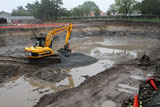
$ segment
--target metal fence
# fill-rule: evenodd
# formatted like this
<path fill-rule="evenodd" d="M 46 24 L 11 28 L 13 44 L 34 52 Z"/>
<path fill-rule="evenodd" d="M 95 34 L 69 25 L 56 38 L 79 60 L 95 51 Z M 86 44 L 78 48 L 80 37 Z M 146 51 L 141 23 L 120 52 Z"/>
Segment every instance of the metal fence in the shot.
<path fill-rule="evenodd" d="M 73 20 L 88 19 L 160 19 L 160 16 L 158 15 L 145 15 L 131 16 L 127 16 L 120 15 L 116 16 L 101 16 L 87 17 L 82 16 L 74 17 L 61 17 L 57 19 L 59 20 Z"/>
<path fill-rule="evenodd" d="M 117 20 L 120 19 L 118 20 L 129 19 L 139 19 L 146 20 L 151 19 L 160 20 L 160 15 L 144 15 L 130 16 L 118 15 L 116 16 L 96 16 L 92 17 L 84 16 L 80 16 L 74 17 L 76 16 L 72 17 L 61 17 L 57 18 L 57 20 L 50 18 L 51 19 L 46 18 L 48 19 L 41 19 L 39 20 L 43 22 L 47 22 L 62 21 L 68 21 L 66 20 L 70 21 L 83 20 L 107 20 L 111 19 L 115 20 L 113 19 Z"/>

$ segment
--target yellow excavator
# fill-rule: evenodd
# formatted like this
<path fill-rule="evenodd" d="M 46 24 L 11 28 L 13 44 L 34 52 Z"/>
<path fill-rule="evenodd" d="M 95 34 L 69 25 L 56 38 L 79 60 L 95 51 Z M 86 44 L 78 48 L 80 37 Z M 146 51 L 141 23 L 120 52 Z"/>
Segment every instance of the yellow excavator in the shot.
<path fill-rule="evenodd" d="M 64 31 L 67 31 L 66 35 L 64 48 L 62 48 L 59 50 L 57 51 L 66 56 L 70 53 L 71 53 L 71 50 L 69 48 L 69 42 L 68 42 L 70 38 L 72 29 L 72 24 L 67 24 L 67 25 L 60 27 L 55 28 L 50 31 L 47 35 L 46 37 L 35 37 L 36 41 L 36 42 L 35 46 L 27 47 L 25 49 L 25 53 L 27 58 L 30 59 L 31 63 L 40 63 L 44 61 L 44 63 L 51 63 L 56 61 L 54 60 L 58 60 L 60 63 L 60 59 L 56 53 L 56 52 L 53 51 L 52 47 L 53 39 L 55 35 Z"/>

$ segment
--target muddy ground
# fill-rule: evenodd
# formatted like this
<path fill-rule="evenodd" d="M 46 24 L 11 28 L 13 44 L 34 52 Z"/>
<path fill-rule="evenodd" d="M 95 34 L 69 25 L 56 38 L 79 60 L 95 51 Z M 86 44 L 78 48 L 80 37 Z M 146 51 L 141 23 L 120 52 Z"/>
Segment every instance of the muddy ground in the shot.
<path fill-rule="evenodd" d="M 133 78 L 129 78 L 128 75 L 133 76 L 134 74 L 136 79 L 136 75 L 146 75 L 152 73 L 155 71 L 155 67 L 157 60 L 154 60 L 155 58 L 158 59 L 159 57 L 158 52 L 159 54 L 159 48 L 157 48 L 153 51 L 156 56 L 152 55 L 153 53 L 151 53 L 152 58 L 151 57 L 152 62 L 152 66 L 139 66 L 139 61 L 137 60 L 132 60 L 121 63 L 114 66 L 109 69 L 107 69 L 103 72 L 95 76 L 89 78 L 82 84 L 78 87 L 60 92 L 47 95 L 41 98 L 39 102 L 35 107 L 45 107 L 43 106 L 52 107 L 73 107 L 77 106 L 78 107 L 82 106 L 87 107 L 100 107 L 106 101 L 110 101 L 110 100 L 115 102 L 117 107 L 120 107 L 124 100 L 125 99 L 129 98 L 133 98 L 133 95 L 128 94 L 124 93 L 120 93 L 119 94 L 118 90 L 124 91 L 128 91 L 127 88 L 132 90 L 133 91 L 130 90 L 129 93 L 138 93 L 138 88 L 141 81 L 137 81 L 137 80 Z M 116 87 L 119 87 L 117 91 Z M 108 105 L 110 104 L 106 104 L 106 106 Z M 115 106 L 111 105 L 111 107 Z"/>
<path fill-rule="evenodd" d="M 80 66 L 84 66 L 97 62 L 97 59 L 92 57 L 88 56 L 78 53 L 72 53 L 70 57 L 64 57 L 62 56 L 60 57 L 62 62 L 61 63 L 57 63 L 46 65 L 35 65 L 29 64 L 29 61 L 24 58 L 15 57 L 11 57 L 1 56 L 0 57 L 1 62 L 0 63 L 1 68 L 0 71 L 0 82 L 4 82 L 5 80 L 14 76 L 25 74 L 26 76 L 33 77 L 44 80 L 52 82 L 57 82 L 66 78 L 68 75 L 67 71 L 64 69 L 62 68 L 71 68 Z"/>
<path fill-rule="evenodd" d="M 152 62 L 152 66 L 146 67 L 138 66 L 138 60 L 134 59 L 127 61 L 123 62 L 119 62 L 112 67 L 96 75 L 91 77 L 85 76 L 86 79 L 84 83 L 83 83 L 77 87 L 59 92 L 46 95 L 42 97 L 35 107 L 46 107 L 44 106 L 53 107 L 81 107 L 79 106 L 88 107 L 100 107 L 114 103 L 110 106 L 115 106 L 120 107 L 122 103 L 127 97 L 131 97 L 138 92 L 138 87 L 141 81 L 141 76 L 146 77 L 153 74 L 154 66 L 155 63 L 159 57 L 159 48 L 149 47 L 150 49 L 155 48 L 154 52 L 150 54 Z M 20 75 L 24 75 L 30 77 L 41 79 L 45 81 L 53 82 L 57 82 L 64 79 L 69 76 L 68 72 L 65 68 L 71 68 L 81 66 L 89 65 L 93 63 L 97 62 L 97 59 L 83 54 L 77 53 L 73 53 L 69 58 L 63 58 L 63 63 L 59 64 L 53 64 L 45 66 L 32 65 L 28 64 L 25 58 L 24 53 L 24 47 L 29 46 L 34 44 L 34 40 L 32 38 L 42 33 L 45 35 L 51 28 L 32 28 L 34 29 L 28 28 L 30 29 L 1 29 L 0 34 L 0 67 L 0 82 L 3 83 L 9 79 L 14 76 Z M 159 39 L 160 33 L 160 23 L 141 22 L 119 21 L 96 21 L 94 22 L 77 22 L 73 28 L 72 39 L 79 40 L 76 38 L 95 37 L 130 37 L 131 39 L 136 38 L 144 38 Z M 71 46 L 72 50 L 77 46 Z M 108 46 L 108 48 L 112 48 L 112 46 Z M 109 100 L 111 103 L 107 104 Z M 63 36 L 65 33 L 61 34 Z"/>

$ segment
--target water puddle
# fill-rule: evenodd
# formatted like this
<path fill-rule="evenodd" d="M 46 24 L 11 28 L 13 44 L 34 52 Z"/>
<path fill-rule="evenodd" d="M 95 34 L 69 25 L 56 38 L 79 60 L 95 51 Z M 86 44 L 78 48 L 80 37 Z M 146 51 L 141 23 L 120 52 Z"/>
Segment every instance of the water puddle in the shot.
<path fill-rule="evenodd" d="M 152 74 L 147 74 L 147 77 L 152 77 L 154 75 Z"/>
<path fill-rule="evenodd" d="M 131 74 L 131 78 L 137 80 L 145 80 L 149 77 L 152 77 L 154 75 L 152 74 L 146 74 L 146 76 L 142 77 L 144 76 L 132 75 Z"/>
<path fill-rule="evenodd" d="M 34 80 L 30 78 L 26 78 L 25 76 L 22 76 L 10 81 L 11 82 L 4 83 L 4 85 L 0 87 L 0 107 L 30 107 L 34 105 L 39 99 L 42 95 L 53 92 L 57 92 L 63 90 L 71 88 L 78 86 L 87 79 L 87 78 L 97 74 L 112 66 L 112 65 L 121 61 L 123 61 L 136 58 L 142 54 L 143 54 L 146 49 L 151 46 L 155 46 L 160 43 L 159 41 L 150 39 L 138 39 L 134 40 L 130 38 L 113 38 L 95 37 L 91 37 L 93 38 L 88 38 L 74 39 L 71 43 L 71 49 L 75 52 L 83 53 L 84 54 L 95 57 L 95 58 L 100 59 L 95 63 L 88 66 L 79 67 L 77 68 L 67 69 L 65 70 L 69 72 L 70 76 L 69 76 L 63 80 L 57 83 L 53 83 L 43 82 L 38 80 Z M 119 84 L 118 86 L 118 90 L 122 92 L 133 93 L 133 91 L 137 91 L 137 88 L 129 86 L 126 84 Z M 114 107 L 116 106 L 114 102 L 110 101 L 107 101 L 102 104 L 102 107 L 105 105 L 109 107 Z M 144 79 L 137 75 L 137 76 L 134 75 L 130 77 L 137 80 Z"/>
<path fill-rule="evenodd" d="M 138 91 L 138 88 L 133 87 L 128 85 L 129 84 L 118 84 L 119 87 L 127 89 L 134 90 Z"/>
<path fill-rule="evenodd" d="M 113 101 L 109 100 L 104 102 L 101 104 L 101 107 L 116 107 L 116 105 Z"/>
<path fill-rule="evenodd" d="M 131 78 L 138 80 L 144 80 L 144 77 L 143 77 L 136 75 L 132 75 Z"/>
<path fill-rule="evenodd" d="M 0 107 L 31 107 L 35 104 L 36 104 L 39 99 L 42 95 L 47 94 L 53 92 L 50 87 L 38 87 L 32 83 L 31 83 L 30 79 L 28 79 L 23 76 L 21 77 L 19 77 L 15 80 L 13 80 L 5 84 L 4 85 L 4 86 L 0 88 Z"/>
<path fill-rule="evenodd" d="M 118 91 L 132 94 L 138 92 L 139 89 L 135 87 L 130 86 L 127 84 L 118 84 Z"/>
<path fill-rule="evenodd" d="M 118 91 L 127 93 L 132 94 L 136 93 L 132 91 L 131 90 L 123 89 L 122 89 L 118 89 Z"/>

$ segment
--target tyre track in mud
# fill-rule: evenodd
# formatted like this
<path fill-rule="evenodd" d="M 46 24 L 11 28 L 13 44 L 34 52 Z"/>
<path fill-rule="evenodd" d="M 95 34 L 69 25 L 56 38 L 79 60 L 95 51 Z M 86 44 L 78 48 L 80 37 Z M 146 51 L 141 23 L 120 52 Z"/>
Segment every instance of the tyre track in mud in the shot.
<path fill-rule="evenodd" d="M 22 58 L 18 57 L 6 56 L 0 56 L 0 63 L 3 64 L 7 63 L 8 64 L 13 64 L 24 65 L 28 64 L 27 65 L 29 64 L 27 59 L 25 58 L 24 58 L 20 57 Z"/>

